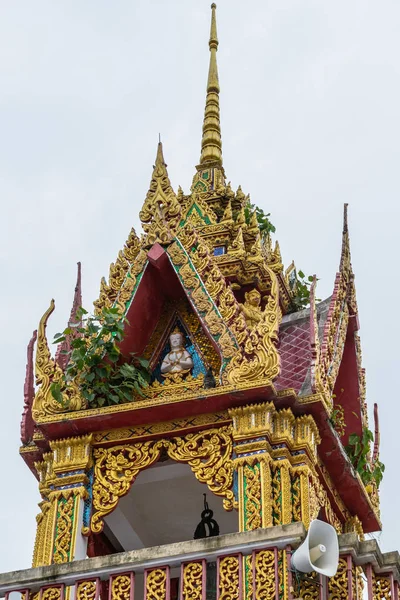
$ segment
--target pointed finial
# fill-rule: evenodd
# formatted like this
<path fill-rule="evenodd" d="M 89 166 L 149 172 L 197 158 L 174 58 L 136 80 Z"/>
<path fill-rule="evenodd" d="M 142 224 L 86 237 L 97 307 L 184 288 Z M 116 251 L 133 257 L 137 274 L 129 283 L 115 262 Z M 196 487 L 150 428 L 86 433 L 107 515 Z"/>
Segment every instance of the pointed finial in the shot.
<path fill-rule="evenodd" d="M 218 43 L 216 21 L 216 5 L 214 2 L 211 6 L 212 14 L 209 44 L 210 54 L 210 59 L 207 86 L 207 91 L 205 111 L 203 126 L 203 133 L 201 147 L 200 165 L 211 163 L 222 165 L 222 148 L 220 127 L 219 94 L 220 89 L 219 84 L 216 54 L 218 47 Z"/>
<path fill-rule="evenodd" d="M 157 151 L 156 160 L 154 168 L 161 165 L 166 167 L 166 166 L 163 154 L 163 148 L 161 140 L 161 138 L 158 143 Z"/>
<path fill-rule="evenodd" d="M 81 322 L 77 315 L 78 310 L 82 305 L 82 292 L 81 269 L 81 262 L 77 262 L 77 279 L 74 291 L 74 296 L 70 316 L 68 323 L 68 328 L 72 324 L 78 324 Z M 70 335 L 65 336 L 65 340 L 58 345 L 55 357 L 56 363 L 64 370 L 68 362 L 69 356 L 65 353 L 70 351 L 71 347 L 71 342 L 74 337 L 78 337 L 78 332 Z"/>
<path fill-rule="evenodd" d="M 350 274 L 351 268 L 350 243 L 349 237 L 348 222 L 348 205 L 347 203 L 344 204 L 343 221 L 342 246 L 340 264 L 340 272 L 345 273 L 346 271 L 346 278 Z"/>
<path fill-rule="evenodd" d="M 348 203 L 344 203 L 343 220 L 343 234 L 347 234 L 348 232 Z"/>
<path fill-rule="evenodd" d="M 161 143 L 161 135 L 159 132 L 159 143 Z"/>
<path fill-rule="evenodd" d="M 35 330 L 29 343 L 27 349 L 27 357 L 26 374 L 24 388 L 24 407 L 22 417 L 20 430 L 21 434 L 21 442 L 24 444 L 28 444 L 32 439 L 34 431 L 34 422 L 32 416 L 32 405 L 35 394 L 34 383 L 33 351 L 35 342 L 37 338 L 37 330 Z"/>

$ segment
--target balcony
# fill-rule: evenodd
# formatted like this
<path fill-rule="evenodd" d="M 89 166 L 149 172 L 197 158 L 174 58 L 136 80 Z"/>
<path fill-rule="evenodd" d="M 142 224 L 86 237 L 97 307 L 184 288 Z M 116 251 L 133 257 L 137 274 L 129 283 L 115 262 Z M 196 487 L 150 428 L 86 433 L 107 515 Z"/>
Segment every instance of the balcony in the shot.
<path fill-rule="evenodd" d="M 359 541 L 355 534 L 346 534 L 339 536 L 340 557 L 338 573 L 332 580 L 311 575 L 298 583 L 290 569 L 291 549 L 297 547 L 305 537 L 305 531 L 301 522 L 248 532 L 228 534 L 206 539 L 170 544 L 66 563 L 0 574 L 0 596 L 10 600 L 228 600 L 294 599 L 301 598 L 324 600 L 328 598 L 358 600 L 365 597 L 369 600 L 397 599 L 400 580 L 400 558 L 397 552 L 382 554 L 375 540 Z"/>

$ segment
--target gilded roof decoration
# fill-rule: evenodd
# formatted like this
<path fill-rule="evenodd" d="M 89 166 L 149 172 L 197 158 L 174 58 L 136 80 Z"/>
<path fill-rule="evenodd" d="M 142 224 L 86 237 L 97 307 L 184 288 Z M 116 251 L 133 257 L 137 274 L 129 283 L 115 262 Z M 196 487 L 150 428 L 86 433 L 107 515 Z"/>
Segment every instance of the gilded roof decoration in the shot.
<path fill-rule="evenodd" d="M 55 400 L 51 392 L 50 387 L 52 383 L 57 383 L 61 384 L 63 375 L 62 369 L 51 356 L 46 336 L 46 329 L 48 319 L 55 309 L 55 304 L 53 299 L 49 307 L 44 314 L 39 324 L 37 342 L 36 360 L 35 364 L 36 384 L 38 387 L 33 403 L 32 412 L 33 419 L 37 422 L 45 415 L 54 415 L 60 413 L 65 412 L 66 408 Z M 83 400 L 76 386 L 72 384 L 66 393 L 68 400 L 68 410 L 79 410 L 85 407 Z"/>
<path fill-rule="evenodd" d="M 24 387 L 24 406 L 21 423 L 21 440 L 23 444 L 27 444 L 32 440 L 34 432 L 34 424 L 32 416 L 32 406 L 35 394 L 34 385 L 33 354 L 34 346 L 37 336 L 37 332 L 35 329 L 29 343 L 27 349 L 27 358 L 26 373 Z"/>
<path fill-rule="evenodd" d="M 82 305 L 81 272 L 81 263 L 78 261 L 77 268 L 77 280 L 74 292 L 74 297 L 70 317 L 68 322 L 68 326 L 80 324 L 81 320 L 77 316 L 77 311 Z M 55 357 L 57 363 L 64 371 L 67 364 L 68 358 L 67 354 L 71 349 L 71 341 L 76 337 L 80 335 L 75 328 L 70 334 L 65 336 L 65 340 L 58 345 Z"/>
<path fill-rule="evenodd" d="M 350 247 L 347 218 L 347 204 L 344 204 L 344 211 L 343 230 L 342 239 L 342 247 L 339 271 L 336 276 L 334 288 L 327 319 L 325 325 L 321 348 L 321 367 L 330 389 L 332 393 L 334 387 L 343 354 L 350 316 L 357 314 L 357 306 L 355 297 L 354 278 L 351 262 Z"/>
<path fill-rule="evenodd" d="M 209 44 L 210 54 L 209 70 L 208 74 L 206 103 L 203 126 L 203 134 L 201 148 L 200 166 L 205 166 L 209 163 L 213 164 L 222 165 L 221 139 L 219 101 L 219 93 L 220 89 L 219 84 L 217 62 L 216 55 L 218 47 L 218 43 L 215 11 L 216 5 L 212 3 L 212 14 Z"/>
<path fill-rule="evenodd" d="M 132 228 L 124 246 L 110 267 L 108 280 L 102 278 L 95 313 L 112 306 L 129 320 L 117 359 L 124 368 L 139 347 L 139 355 L 149 360 L 152 382 L 139 393 L 128 391 L 128 401 L 89 409 L 81 396 L 78 380 L 65 383 L 61 350 L 71 349 L 70 338 L 52 358 L 46 336 L 47 322 L 55 307 L 53 300 L 39 322 L 35 366 L 37 392 L 33 385 L 33 337 L 29 345 L 21 435 L 25 450 L 31 447 L 41 481 L 40 488 L 44 499 L 50 494 L 57 461 L 62 471 L 70 460 L 66 439 L 56 443 L 51 436 L 67 426 L 82 431 L 89 423 L 95 433 L 95 479 L 91 530 L 101 532 L 103 519 L 129 489 L 137 473 L 163 456 L 189 464 L 197 478 L 223 498 L 228 509 L 234 507 L 232 450 L 247 468 L 248 477 L 257 480 L 255 467 L 259 448 L 268 448 L 270 459 L 276 461 L 269 475 L 277 497 L 286 490 L 280 506 L 276 505 L 283 521 L 302 518 L 299 505 L 290 508 L 291 496 L 298 499 L 303 485 L 310 515 L 316 516 L 323 506 L 329 519 L 339 531 L 350 516 L 351 501 L 335 479 L 333 462 L 349 467 L 341 442 L 346 442 L 331 426 L 336 387 L 341 376 L 348 339 L 354 344 L 358 382 L 357 405 L 342 407 L 357 417 L 361 428 L 367 426 L 365 379 L 358 333 L 356 300 L 345 205 L 340 265 L 332 297 L 317 305 L 315 276 L 310 289 L 310 307 L 293 314 L 297 277 L 294 262 L 285 271 L 279 243 L 270 236 L 240 185 L 235 193 L 230 182 L 226 182 L 223 166 L 219 106 L 219 86 L 216 56 L 218 45 L 214 3 L 209 44 L 210 58 L 200 157 L 189 196 L 172 188 L 160 141 L 149 187 L 139 216 L 144 231 L 140 238 Z M 193 366 L 166 374 L 163 365 L 174 352 L 171 332 L 180 333 L 181 339 L 179 350 Z M 368 500 L 367 520 L 380 511 L 377 485 L 364 489 L 360 480 L 356 491 Z M 80 265 L 70 322 L 77 323 L 77 309 L 81 303 Z M 60 384 L 63 402 L 57 402 L 50 391 L 53 383 Z M 203 432 L 204 414 L 213 410 L 212 429 Z M 372 461 L 379 461 L 379 431 L 377 426 Z M 184 436 L 172 438 L 173 427 L 183 427 Z M 122 436 L 126 438 L 123 446 L 112 447 Z M 81 455 L 82 463 L 90 462 L 89 452 Z M 300 449 L 288 462 L 288 450 Z M 312 478 L 304 478 L 311 461 Z M 338 514 L 332 509 L 331 498 L 339 509 Z M 99 432 L 104 421 L 109 431 Z M 330 479 L 323 459 L 333 473 Z M 185 434 L 190 426 L 198 432 Z M 50 446 L 56 455 L 44 452 Z"/>
<path fill-rule="evenodd" d="M 136 233 L 134 228 L 132 228 L 122 251 L 119 252 L 116 263 L 111 263 L 109 271 L 109 285 L 104 277 L 101 279 L 99 299 L 94 302 L 95 312 L 100 313 L 103 307 L 111 307 L 115 301 L 124 283 L 131 265 L 136 261 L 141 249 L 141 243 Z"/>
<path fill-rule="evenodd" d="M 162 243 L 168 243 L 171 239 L 179 224 L 181 212 L 182 208 L 171 185 L 163 155 L 162 143 L 159 141 L 153 173 L 149 189 L 144 203 L 142 209 L 139 214 L 145 234 L 142 244 L 148 247 L 157 242 Z"/>

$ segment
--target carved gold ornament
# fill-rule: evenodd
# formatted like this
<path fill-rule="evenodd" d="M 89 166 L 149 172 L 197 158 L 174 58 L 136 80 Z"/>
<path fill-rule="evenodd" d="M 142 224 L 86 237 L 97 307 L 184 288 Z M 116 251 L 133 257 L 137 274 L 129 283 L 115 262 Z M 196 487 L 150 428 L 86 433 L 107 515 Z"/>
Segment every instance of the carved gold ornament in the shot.
<path fill-rule="evenodd" d="M 211 429 L 181 437 L 139 443 L 109 448 L 97 448 L 93 450 L 94 460 L 93 508 L 91 522 L 91 531 L 95 533 L 102 531 L 104 517 L 115 509 L 120 498 L 128 493 L 139 472 L 157 461 L 163 448 L 171 459 L 188 464 L 199 481 L 206 484 L 213 493 L 223 497 L 223 503 L 226 510 L 231 510 L 234 506 L 234 495 L 232 490 L 233 478 L 232 446 L 232 434 L 230 426 L 225 426 L 218 429 Z"/>
<path fill-rule="evenodd" d="M 163 155 L 162 145 L 160 141 L 158 145 L 156 160 L 149 189 L 144 203 L 142 209 L 139 214 L 145 234 L 142 245 L 147 246 L 152 246 L 155 242 L 163 243 L 167 243 L 171 240 L 180 220 L 181 210 L 181 206 L 171 186 Z"/>
<path fill-rule="evenodd" d="M 53 415 L 64 412 L 67 409 L 53 398 L 50 387 L 52 383 L 62 383 L 63 374 L 62 370 L 51 356 L 46 337 L 46 328 L 48 319 L 55 309 L 55 303 L 52 299 L 50 306 L 44 314 L 39 324 L 38 330 L 36 360 L 35 364 L 36 384 L 38 387 L 33 403 L 32 412 L 33 419 L 37 421 L 42 417 L 46 415 Z M 65 399 L 68 405 L 68 410 L 79 410 L 85 406 L 76 386 L 71 386 L 66 395 Z"/>
<path fill-rule="evenodd" d="M 392 598 L 391 587 L 389 578 L 384 576 L 379 576 L 372 573 L 372 581 L 373 597 L 380 600 L 391 600 Z"/>
<path fill-rule="evenodd" d="M 238 555 L 233 556 L 225 556 L 218 561 L 219 576 L 218 583 L 218 600 L 240 600 L 241 583 L 240 578 L 242 557 Z"/>
<path fill-rule="evenodd" d="M 41 590 L 41 592 L 40 596 L 41 600 L 61 600 L 62 594 L 62 587 L 60 586 L 50 586 Z"/>
<path fill-rule="evenodd" d="M 272 550 L 261 550 L 255 554 L 255 579 L 254 583 L 255 591 L 255 598 L 274 598 L 275 596 L 276 583 L 275 570 L 275 552 Z"/>
<path fill-rule="evenodd" d="M 133 574 L 122 574 L 120 575 L 116 575 L 111 578 L 111 591 L 110 600 L 130 600 L 131 597 L 133 597 Z"/>
<path fill-rule="evenodd" d="M 95 580 L 90 580 L 86 581 L 82 581 L 76 584 L 76 600 L 96 600 L 97 594 L 97 584 Z"/>
<path fill-rule="evenodd" d="M 182 568 L 182 593 L 181 600 L 203 600 L 206 590 L 204 589 L 203 581 L 205 584 L 205 572 L 206 564 L 201 561 L 199 562 L 192 562 L 184 564 Z"/>
<path fill-rule="evenodd" d="M 328 579 L 328 589 L 331 596 L 334 600 L 348 600 L 348 579 L 349 575 L 347 561 L 346 557 L 340 557 L 339 562 L 338 569 L 334 577 Z"/>
<path fill-rule="evenodd" d="M 115 301 L 123 285 L 130 267 L 137 257 L 141 248 L 140 241 L 133 227 L 123 248 L 119 253 L 116 262 L 110 265 L 109 276 L 109 283 L 108 285 L 104 277 L 101 281 L 99 299 L 94 302 L 96 315 L 100 313 L 103 307 L 111 307 Z"/>
<path fill-rule="evenodd" d="M 59 564 L 69 562 L 71 559 L 70 552 L 71 554 L 72 533 L 73 529 L 73 515 L 75 498 L 71 496 L 66 500 L 62 497 L 58 502 L 58 515 L 56 525 L 56 531 L 54 545 L 54 554 L 53 559 L 54 563 Z"/>
<path fill-rule="evenodd" d="M 276 345 L 278 338 L 278 331 L 281 318 L 281 312 L 279 307 L 278 286 L 276 275 L 270 271 L 271 283 L 271 292 L 264 310 L 262 319 L 252 331 L 250 335 L 249 344 L 247 344 L 247 353 L 233 357 L 226 370 L 225 376 L 228 383 L 235 384 L 245 381 L 250 381 L 259 382 L 264 380 L 273 381 L 278 375 L 280 371 L 280 364 L 278 351 Z"/>
<path fill-rule="evenodd" d="M 262 512 L 261 501 L 261 484 L 260 469 L 259 465 L 255 464 L 254 467 L 249 467 L 247 464 L 244 468 L 244 475 L 246 483 L 245 510 L 246 530 L 251 530 L 259 528 L 262 526 L 262 520 L 261 516 Z"/>
<path fill-rule="evenodd" d="M 146 571 L 145 582 L 145 596 L 146 600 L 169 600 L 167 593 L 167 580 L 169 576 L 169 571 L 168 567 L 164 568 L 157 568 Z"/>
<path fill-rule="evenodd" d="M 139 443 L 127 446 L 118 446 L 110 449 L 98 448 L 93 450 L 94 463 L 93 506 L 93 514 L 91 520 L 91 530 L 95 533 L 101 532 L 103 528 L 103 517 L 111 512 L 117 505 L 120 498 L 127 494 L 138 473 L 158 460 L 162 444 L 148 441 L 142 444 Z"/>

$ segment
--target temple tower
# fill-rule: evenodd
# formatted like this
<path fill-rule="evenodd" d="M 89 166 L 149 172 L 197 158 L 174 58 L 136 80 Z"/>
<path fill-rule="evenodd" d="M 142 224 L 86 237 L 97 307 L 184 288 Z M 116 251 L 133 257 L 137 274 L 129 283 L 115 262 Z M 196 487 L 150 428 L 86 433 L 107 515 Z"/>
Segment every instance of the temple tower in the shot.
<path fill-rule="evenodd" d="M 41 494 L 32 569 L 0 575 L 0 594 L 39 600 L 74 598 L 78 600 L 184 600 L 317 599 L 398 598 L 399 562 L 397 553 L 382 554 L 375 540 L 365 540 L 365 534 L 381 530 L 378 489 L 384 467 L 379 460 L 378 415 L 375 407 L 375 436 L 370 433 L 367 416 L 365 378 L 361 357 L 358 314 L 345 205 L 341 255 L 331 297 L 316 303 L 316 277 L 307 286 L 293 264 L 284 269 L 278 242 L 272 243 L 268 218 L 262 210 L 252 205 L 240 186 L 234 192 L 223 168 L 218 80 L 216 6 L 211 4 L 210 56 L 200 157 L 188 195 L 171 185 L 160 141 L 150 183 L 140 214 L 143 231 L 139 238 L 133 228 L 101 286 L 92 316 L 82 309 L 80 264 L 70 318 L 53 359 L 45 329 L 56 303 L 51 302 L 29 344 L 21 435 L 21 455 L 37 480 Z M 299 579 L 291 568 L 291 556 L 316 518 L 331 525 L 339 537 L 340 558 L 336 575 L 329 579 L 318 572 Z"/>

